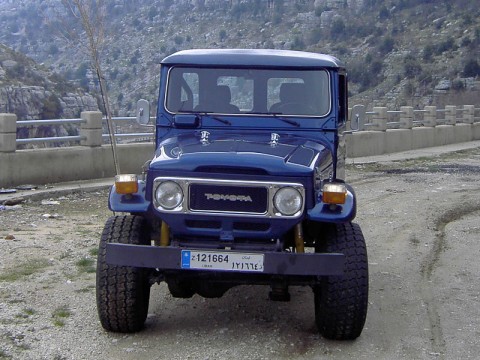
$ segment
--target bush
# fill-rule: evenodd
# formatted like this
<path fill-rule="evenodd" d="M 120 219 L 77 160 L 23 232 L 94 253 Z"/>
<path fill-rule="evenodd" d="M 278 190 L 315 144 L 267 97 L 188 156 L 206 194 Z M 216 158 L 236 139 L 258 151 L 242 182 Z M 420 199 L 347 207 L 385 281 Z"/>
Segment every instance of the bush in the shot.
<path fill-rule="evenodd" d="M 390 14 L 388 10 L 384 4 L 380 9 L 379 14 L 379 19 L 381 20 L 385 20 L 389 18 L 390 16 Z"/>
<path fill-rule="evenodd" d="M 51 95 L 43 101 L 43 109 L 41 115 L 41 119 L 55 119 L 60 118 L 62 113 L 62 109 L 61 104 L 57 96 L 53 95 Z"/>
<path fill-rule="evenodd" d="M 463 72 L 463 73 L 465 77 L 473 77 L 480 76 L 480 66 L 476 59 L 472 59 L 466 62 Z"/>
<path fill-rule="evenodd" d="M 465 88 L 465 86 L 464 81 L 463 81 L 460 79 L 455 79 L 452 83 L 452 89 L 457 91 L 464 90 Z"/>
<path fill-rule="evenodd" d="M 317 27 L 312 30 L 311 31 L 308 36 L 308 43 L 311 44 L 316 44 L 321 40 L 322 36 L 322 30 L 318 27 Z"/>
<path fill-rule="evenodd" d="M 423 52 L 423 60 L 426 62 L 431 62 L 434 52 L 434 46 L 430 44 L 428 44 L 424 47 Z"/>
<path fill-rule="evenodd" d="M 302 37 L 298 36 L 295 36 L 291 46 L 291 50 L 304 50 L 305 48 L 305 44 Z"/>
<path fill-rule="evenodd" d="M 176 37 L 175 35 L 174 41 L 176 45 L 180 45 L 184 42 L 184 38 L 181 36 L 177 35 Z"/>
<path fill-rule="evenodd" d="M 225 29 L 221 29 L 219 32 L 219 41 L 222 42 L 227 38 L 227 33 Z"/>
<path fill-rule="evenodd" d="M 412 55 L 407 55 L 404 60 L 404 73 L 405 77 L 409 78 L 413 78 L 418 75 L 422 73 L 422 68 L 417 58 L 416 58 Z"/>
<path fill-rule="evenodd" d="M 384 38 L 380 46 L 379 47 L 379 51 L 383 54 L 387 54 L 390 52 L 394 49 L 394 39 L 391 37 L 389 36 Z"/>
<path fill-rule="evenodd" d="M 331 29 L 331 35 L 332 39 L 337 40 L 343 38 L 345 35 L 345 24 L 343 20 L 344 19 L 338 18 L 333 21 Z"/>
<path fill-rule="evenodd" d="M 383 63 L 378 60 L 374 60 L 371 54 L 367 54 L 364 60 L 352 63 L 348 65 L 349 71 L 349 77 L 352 82 L 359 85 L 359 92 L 365 91 L 371 87 L 378 85 L 383 80 L 383 76 L 382 72 L 383 68 Z"/>
<path fill-rule="evenodd" d="M 436 51 L 437 55 L 439 55 L 445 52 L 449 51 L 453 51 L 457 49 L 454 38 L 453 37 L 449 37 L 438 45 Z"/>

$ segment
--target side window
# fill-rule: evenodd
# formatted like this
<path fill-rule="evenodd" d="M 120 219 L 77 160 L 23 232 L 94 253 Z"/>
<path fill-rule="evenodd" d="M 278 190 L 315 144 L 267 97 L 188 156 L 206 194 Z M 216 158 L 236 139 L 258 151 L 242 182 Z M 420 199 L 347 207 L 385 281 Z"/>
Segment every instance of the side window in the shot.
<path fill-rule="evenodd" d="M 198 97 L 199 91 L 199 78 L 197 73 L 183 73 L 183 78 L 181 94 L 181 99 L 182 103 L 185 102 L 192 102 L 192 109 L 196 107 L 199 101 Z"/>
<path fill-rule="evenodd" d="M 340 74 L 339 77 L 339 96 L 338 100 L 339 108 L 339 114 L 338 116 L 339 120 L 339 124 L 343 124 L 345 123 L 347 119 L 348 105 L 348 95 L 347 80 L 347 76 L 344 74 Z"/>
<path fill-rule="evenodd" d="M 198 73 L 190 71 L 185 71 L 180 68 L 173 68 L 169 74 L 168 85 L 166 97 L 166 106 L 169 111 L 174 112 L 185 112 L 192 111 L 195 105 L 198 104 L 199 78 Z"/>

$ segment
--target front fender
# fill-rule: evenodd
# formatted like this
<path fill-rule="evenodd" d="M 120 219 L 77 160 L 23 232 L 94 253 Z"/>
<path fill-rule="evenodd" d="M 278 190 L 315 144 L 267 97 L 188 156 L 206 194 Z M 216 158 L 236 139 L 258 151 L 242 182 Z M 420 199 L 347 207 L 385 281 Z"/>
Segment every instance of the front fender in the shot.
<path fill-rule="evenodd" d="M 345 204 L 341 205 L 337 205 L 333 210 L 330 205 L 323 203 L 320 198 L 315 207 L 307 211 L 307 219 L 318 222 L 324 222 L 339 223 L 350 222 L 355 218 L 356 214 L 356 198 L 355 193 L 352 187 L 346 184 L 347 188 L 347 198 Z"/>
<path fill-rule="evenodd" d="M 127 195 L 123 194 L 118 194 L 115 190 L 115 185 L 113 185 L 110 191 L 109 198 L 109 202 L 108 206 L 111 211 L 118 212 L 139 213 L 147 211 L 151 202 L 146 199 L 145 195 L 146 185 L 144 180 L 138 180 L 138 190 L 136 193 Z"/>

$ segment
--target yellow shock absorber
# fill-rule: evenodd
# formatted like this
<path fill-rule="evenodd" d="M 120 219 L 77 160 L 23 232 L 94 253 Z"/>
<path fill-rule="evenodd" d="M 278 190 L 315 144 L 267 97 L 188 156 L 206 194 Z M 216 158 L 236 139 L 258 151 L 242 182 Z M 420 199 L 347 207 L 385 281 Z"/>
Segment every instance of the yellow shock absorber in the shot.
<path fill-rule="evenodd" d="M 160 242 L 160 246 L 169 246 L 170 242 L 170 232 L 169 227 L 163 220 L 161 225 Z"/>
<path fill-rule="evenodd" d="M 295 248 L 297 253 L 304 253 L 304 238 L 303 234 L 302 223 L 298 223 L 295 227 Z"/>

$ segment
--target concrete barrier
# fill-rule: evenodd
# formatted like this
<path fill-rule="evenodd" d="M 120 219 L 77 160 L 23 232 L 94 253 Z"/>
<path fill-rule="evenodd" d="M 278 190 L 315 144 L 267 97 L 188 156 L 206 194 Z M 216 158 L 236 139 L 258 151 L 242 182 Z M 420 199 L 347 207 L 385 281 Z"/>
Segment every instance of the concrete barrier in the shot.
<path fill-rule="evenodd" d="M 346 158 L 361 157 L 370 156 L 374 154 L 380 155 L 385 153 L 385 136 L 386 132 L 380 131 L 362 131 L 354 133 L 350 134 L 347 134 L 345 138 L 346 144 Z"/>
<path fill-rule="evenodd" d="M 60 148 L 33 149 L 7 153 L 0 153 L 0 188 L 10 187 L 25 184 L 35 184 L 40 185 L 59 182 L 110 177 L 115 176 L 112 151 L 110 145 L 104 145 L 99 147 L 84 147 L 80 146 Z M 120 162 L 120 167 L 123 173 L 133 173 L 140 174 L 142 165 L 149 159 L 151 159 L 154 149 L 153 143 L 143 143 L 141 144 L 127 144 L 117 145 Z"/>
<path fill-rule="evenodd" d="M 412 128 L 412 150 L 417 149 L 428 147 L 435 147 L 435 127 L 418 127 L 416 128 Z"/>
<path fill-rule="evenodd" d="M 392 153 L 404 151 L 412 149 L 412 131 L 408 129 L 393 129 L 385 132 L 385 138 L 385 146 L 384 144 L 385 149 L 384 153 Z"/>
<path fill-rule="evenodd" d="M 0 187 L 9 187 L 24 184 L 42 184 L 98 178 L 113 177 L 115 173 L 111 146 L 102 145 L 102 114 L 98 112 L 84 112 L 81 116 L 83 121 L 80 130 L 82 138 L 81 146 L 24 150 L 16 151 L 16 116 L 12 114 L 0 114 Z M 399 122 L 387 123 L 388 111 L 383 107 L 375 107 L 371 113 L 372 121 L 368 124 L 367 131 L 361 131 L 345 134 L 346 152 L 347 158 L 364 157 L 472 141 L 480 139 L 480 124 L 474 112 L 479 111 L 472 105 L 466 105 L 461 108 L 454 106 L 446 106 L 445 110 L 439 110 L 434 106 L 427 106 L 422 110 L 423 114 L 422 126 L 414 126 L 414 111 L 412 107 L 402 107 L 400 111 L 391 111 L 399 115 Z M 117 144 L 121 173 L 140 173 L 142 164 L 153 156 L 154 143 Z M 445 112 L 445 119 L 437 119 L 437 112 Z M 456 117 L 459 112 L 463 113 L 461 117 Z M 399 128 L 388 129 L 392 125 Z"/>
<path fill-rule="evenodd" d="M 0 152 L 6 153 L 11 152 L 15 152 L 16 148 L 16 124 L 17 118 L 15 114 L 4 113 L 0 113 Z"/>
<path fill-rule="evenodd" d="M 480 138 L 480 123 L 474 123 L 476 124 L 472 124 L 472 140 L 479 140 Z"/>
<path fill-rule="evenodd" d="M 453 144 L 455 140 L 455 127 L 452 125 L 439 125 L 435 127 L 435 146 L 441 146 L 446 145 Z"/>

